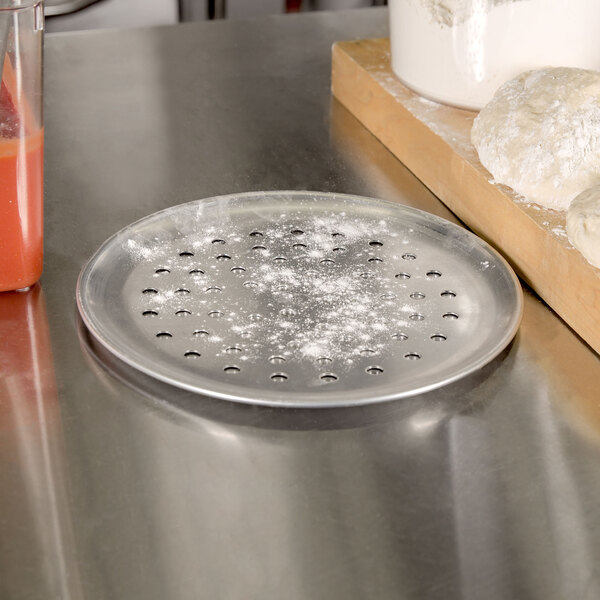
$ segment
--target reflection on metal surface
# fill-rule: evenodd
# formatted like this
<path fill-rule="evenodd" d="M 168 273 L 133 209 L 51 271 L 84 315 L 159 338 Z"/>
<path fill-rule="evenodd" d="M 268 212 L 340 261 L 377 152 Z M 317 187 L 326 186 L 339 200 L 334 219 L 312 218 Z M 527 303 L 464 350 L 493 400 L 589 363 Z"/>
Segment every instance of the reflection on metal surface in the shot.
<path fill-rule="evenodd" d="M 402 415 L 415 433 L 425 435 L 433 431 L 436 425 L 441 424 L 465 410 L 469 410 L 478 403 L 472 392 L 486 387 L 491 391 L 497 384 L 493 375 L 496 370 L 510 363 L 511 344 L 493 361 L 476 372 L 439 390 L 403 399 L 386 405 L 365 407 L 360 406 L 344 409 L 283 409 L 270 407 L 254 408 L 241 404 L 224 404 L 217 399 L 184 390 L 156 380 L 121 361 L 90 335 L 82 320 L 78 318 L 78 332 L 80 344 L 89 365 L 104 384 L 113 387 L 120 382 L 136 393 L 136 403 L 142 399 L 170 421 L 192 427 L 205 426 L 207 422 L 249 426 L 259 431 L 271 429 L 290 430 L 317 430 L 342 429 L 362 427 L 389 419 L 390 413 Z M 123 387 L 116 387 L 114 392 L 122 396 Z M 219 435 L 224 438 L 232 436 L 220 430 Z"/>
<path fill-rule="evenodd" d="M 457 535 L 457 558 L 460 564 L 462 597 L 467 600 L 479 598 L 484 588 L 488 599 L 522 598 L 535 589 L 535 598 L 583 598 L 591 600 L 600 597 L 600 582 L 596 565 L 599 548 L 596 526 L 598 516 L 596 498 L 600 483 L 596 468 L 589 472 L 584 466 L 588 456 L 598 456 L 598 430 L 590 447 L 570 431 L 569 422 L 577 424 L 576 430 L 590 432 L 590 424 L 582 426 L 589 414 L 591 386 L 597 384 L 598 362 L 585 345 L 559 320 L 549 319 L 548 309 L 531 294 L 527 294 L 518 368 L 519 377 L 524 383 L 531 369 L 541 369 L 549 375 L 526 394 L 518 393 L 518 401 L 490 404 L 485 420 L 470 418 L 455 420 L 450 426 L 450 450 L 452 457 L 452 495 Z M 564 369 L 572 359 L 581 361 L 582 370 Z M 518 578 L 513 575 L 520 565 L 527 565 Z M 574 419 L 581 403 L 586 411 Z M 553 565 L 555 576 L 549 576 L 547 565 Z M 493 465 L 504 465 L 501 472 L 495 471 Z M 570 395 L 564 394 L 562 387 L 572 390 Z M 510 547 L 510 557 L 501 549 Z"/>
<path fill-rule="evenodd" d="M 342 410 L 286 410 L 224 403 L 161 384 L 118 361 L 91 338 L 80 323 L 80 343 L 108 399 L 127 414 L 132 435 L 151 453 L 141 463 L 153 462 L 152 481 L 145 484 L 143 498 L 132 485 L 129 489 L 145 507 L 146 526 L 163 532 L 162 544 L 196 554 L 212 572 L 210 593 L 217 594 L 229 568 L 222 558 L 232 553 L 241 558 L 239 577 L 255 596 L 281 591 L 283 583 L 270 580 L 265 569 L 277 569 L 284 577 L 288 598 L 328 597 L 302 569 L 309 569 L 318 582 L 327 576 L 335 598 L 365 598 L 376 584 L 379 597 L 428 597 L 431 577 L 444 589 L 444 598 L 501 600 L 525 597 L 531 589 L 535 598 L 597 597 L 591 560 L 598 551 L 582 524 L 594 518 L 573 493 L 584 483 L 576 458 L 583 450 L 568 449 L 565 434 L 551 409 L 553 392 L 543 385 L 529 389 L 526 382 L 536 368 L 519 338 L 487 370 L 439 391 L 386 404 Z M 201 585 L 190 564 L 166 561 L 156 583 L 175 597 L 185 597 L 178 582 L 184 574 L 189 585 Z M 185 483 L 191 506 L 169 507 L 162 499 L 165 480 L 176 490 Z M 544 446 L 553 452 L 525 451 L 531 438 L 545 440 Z M 358 566 L 345 550 L 369 545 Z M 556 576 L 548 577 L 548 563 L 556 566 Z M 218 539 L 209 533 L 209 556 L 205 532 L 220 532 Z M 527 308 L 535 310 L 537 301 L 530 297 Z M 255 560 L 259 547 L 265 560 Z M 210 473 L 211 487 L 204 487 Z M 240 592 L 235 584 L 228 591 Z"/>
<path fill-rule="evenodd" d="M 425 411 L 421 414 L 416 415 L 411 418 L 410 423 L 413 430 L 417 433 L 425 435 L 429 434 L 434 429 L 443 422 L 444 416 L 443 412 L 439 411 L 431 410 L 429 411 Z"/>
<path fill-rule="evenodd" d="M 80 322 L 79 337 L 89 365 L 105 390 L 103 403 L 116 406 L 133 439 L 146 449 L 126 471 L 143 474 L 152 463 L 151 480 L 143 480 L 142 490 L 133 482 L 124 490 L 113 490 L 114 495 L 137 499 L 138 512 L 144 515 L 143 528 L 161 533 L 161 568 L 144 576 L 176 599 L 186 597 L 181 582 L 196 590 L 200 584 L 210 598 L 224 589 L 234 597 L 246 589 L 243 597 L 330 598 L 366 598 L 377 584 L 379 597 L 411 597 L 426 589 L 426 564 L 433 564 L 451 586 L 456 579 L 453 562 L 432 544 L 432 538 L 448 536 L 452 526 L 452 513 L 435 505 L 447 495 L 448 429 L 455 420 L 479 418 L 486 407 L 477 397 L 494 398 L 499 394 L 500 371 L 511 370 L 513 346 L 482 370 L 439 391 L 382 405 L 326 410 L 288 410 L 223 403 L 162 384 L 122 363 L 92 339 Z M 236 556 L 237 582 L 222 587 L 231 566 L 226 556 Z M 120 544 L 133 543 L 142 524 L 136 518 L 128 527 L 132 539 L 120 537 Z M 366 546 L 369 552 L 358 561 L 348 549 Z M 96 534 L 107 543 L 116 533 L 105 528 Z M 128 584 L 143 588 L 133 568 Z M 184 557 L 192 555 L 204 568 L 199 571 Z M 170 495 L 184 485 L 185 497 Z M 178 554 L 180 560 L 173 560 L 168 549 Z M 405 596 L 395 594 L 408 588 Z"/>
<path fill-rule="evenodd" d="M 559 319 L 550 319 L 547 306 L 541 302 L 530 298 L 528 302 L 528 318 L 524 323 L 524 337 L 528 340 L 527 348 L 533 360 L 544 367 L 550 379 L 548 387 L 554 391 L 553 396 L 556 400 L 556 405 L 575 429 L 587 438 L 600 444 L 600 395 L 599 388 L 600 366 L 600 356 L 594 351 Z"/>
<path fill-rule="evenodd" d="M 4 598 L 59 598 L 67 600 L 82 598 L 75 561 L 74 539 L 69 516 L 63 443 L 49 332 L 43 292 L 37 283 L 29 291 L 0 294 L 0 487 L 0 516 L 10 515 L 10 520 L 2 519 L 4 532 L 0 539 L 0 552 L 11 557 L 10 563 L 2 562 L 0 573 L 0 595 Z M 37 562 L 37 577 L 28 576 L 32 559 Z M 19 500 L 20 492 L 29 500 L 25 504 Z"/>
<path fill-rule="evenodd" d="M 279 599 L 292 600 L 465 600 L 467 591 L 477 600 L 539 600 L 597 600 L 600 571 L 589 570 L 588 555 L 600 565 L 600 448 L 594 428 L 600 364 L 549 310 L 527 293 L 523 324 L 513 344 L 485 370 L 459 384 L 420 397 L 346 410 L 284 410 L 220 402 L 163 385 L 124 366 L 93 358 L 77 338 L 73 289 L 81 264 L 108 235 L 141 216 L 193 198 L 251 189 L 325 189 L 400 200 L 437 214 L 434 197 L 359 124 L 345 128 L 346 137 L 331 139 L 328 125 L 330 50 L 334 40 L 385 36 L 386 11 L 370 10 L 255 21 L 52 37 L 47 40 L 47 120 L 48 261 L 44 282 L 49 305 L 69 478 L 70 511 L 85 600 Z M 20 543 L 2 553 L 1 561 L 26 583 L 40 574 L 36 556 L 23 554 L 32 525 L 19 529 Z M 2 536 L 36 499 L 22 486 L 2 489 Z M 554 551 L 573 520 L 577 524 L 562 551 Z M 473 572 L 478 565 L 495 573 L 488 579 Z"/>

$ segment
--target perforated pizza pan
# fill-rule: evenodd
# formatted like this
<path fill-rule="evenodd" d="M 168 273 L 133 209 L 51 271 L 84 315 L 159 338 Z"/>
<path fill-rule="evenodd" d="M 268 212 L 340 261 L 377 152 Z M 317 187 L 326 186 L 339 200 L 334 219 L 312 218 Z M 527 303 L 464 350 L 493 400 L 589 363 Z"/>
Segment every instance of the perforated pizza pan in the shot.
<path fill-rule="evenodd" d="M 106 241 L 81 271 L 77 291 L 78 306 L 84 323 L 98 341 L 128 365 L 175 386 L 231 401 L 269 405 L 305 407 L 357 405 L 400 398 L 434 389 L 471 373 L 493 359 L 514 338 L 522 315 L 522 292 L 517 278 L 504 259 L 482 240 L 462 228 L 425 212 L 384 201 L 345 194 L 295 192 L 258 192 L 210 198 L 168 208 L 132 224 Z"/>

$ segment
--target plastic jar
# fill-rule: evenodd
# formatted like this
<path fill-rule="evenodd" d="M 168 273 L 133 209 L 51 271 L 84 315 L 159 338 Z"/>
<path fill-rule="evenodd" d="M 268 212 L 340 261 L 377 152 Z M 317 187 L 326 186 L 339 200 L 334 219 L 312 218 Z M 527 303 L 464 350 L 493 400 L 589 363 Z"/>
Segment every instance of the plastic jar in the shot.
<path fill-rule="evenodd" d="M 42 0 L 0 0 L 0 70 L 1 76 L 0 99 L 0 292 L 28 288 L 41 277 L 43 261 L 43 134 L 42 111 L 42 49 L 44 24 Z"/>
<path fill-rule="evenodd" d="M 550 66 L 575 67 L 600 70 L 600 0 L 389 0 L 392 69 L 401 81 L 414 91 L 427 98 L 463 108 L 478 110 L 487 104 L 500 84 L 527 70 Z"/>

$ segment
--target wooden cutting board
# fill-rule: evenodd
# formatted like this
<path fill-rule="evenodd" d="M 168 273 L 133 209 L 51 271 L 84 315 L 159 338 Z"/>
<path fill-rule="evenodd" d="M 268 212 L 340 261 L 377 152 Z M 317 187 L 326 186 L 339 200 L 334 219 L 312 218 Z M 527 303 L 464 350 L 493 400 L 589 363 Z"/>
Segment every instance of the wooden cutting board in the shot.
<path fill-rule="evenodd" d="M 493 183 L 491 174 L 482 166 L 470 141 L 470 130 L 476 113 L 441 105 L 423 98 L 402 85 L 391 70 L 389 39 L 372 39 L 336 43 L 332 50 L 332 90 L 335 97 L 363 123 L 402 162 L 471 229 L 499 250 L 518 273 L 596 352 L 600 352 L 600 270 L 593 267 L 568 242 L 565 226 L 566 213 L 548 210 L 527 202 L 507 187 Z"/>

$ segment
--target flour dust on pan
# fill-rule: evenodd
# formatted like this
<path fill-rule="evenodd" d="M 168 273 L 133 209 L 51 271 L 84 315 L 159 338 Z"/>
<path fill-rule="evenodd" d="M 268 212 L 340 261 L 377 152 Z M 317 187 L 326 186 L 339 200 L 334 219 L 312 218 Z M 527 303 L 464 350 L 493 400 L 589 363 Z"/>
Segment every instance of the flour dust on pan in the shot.
<path fill-rule="evenodd" d="M 522 314 L 522 292 L 517 278 L 503 259 L 487 244 L 464 229 L 422 211 L 379 200 L 348 195 L 291 191 L 287 192 L 256 192 L 204 199 L 163 210 L 128 226 L 106 241 L 81 271 L 76 297 L 82 318 L 93 337 L 130 366 L 172 385 L 222 399 L 253 404 L 302 407 L 350 406 L 391 400 L 424 392 L 461 378 L 492 360 L 515 336 Z"/>

